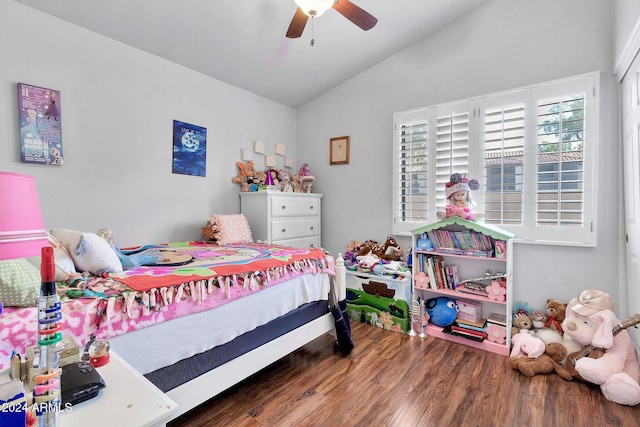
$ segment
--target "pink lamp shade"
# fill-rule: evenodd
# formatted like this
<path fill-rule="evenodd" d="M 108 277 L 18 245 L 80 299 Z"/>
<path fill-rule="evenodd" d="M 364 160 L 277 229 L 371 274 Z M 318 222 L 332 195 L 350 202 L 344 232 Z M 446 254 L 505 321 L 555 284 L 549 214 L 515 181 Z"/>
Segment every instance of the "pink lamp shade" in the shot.
<path fill-rule="evenodd" d="M 0 260 L 14 259 L 40 255 L 42 247 L 49 246 L 47 234 L 45 229 L 35 183 L 35 179 L 31 176 L 22 174 L 7 172 L 0 172 Z"/>

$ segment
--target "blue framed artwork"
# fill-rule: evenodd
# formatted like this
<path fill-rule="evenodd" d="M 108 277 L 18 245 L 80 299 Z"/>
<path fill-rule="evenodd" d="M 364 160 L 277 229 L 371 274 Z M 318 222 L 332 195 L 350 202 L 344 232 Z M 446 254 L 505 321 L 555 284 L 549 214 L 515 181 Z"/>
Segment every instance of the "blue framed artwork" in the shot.
<path fill-rule="evenodd" d="M 206 128 L 180 121 L 173 120 L 173 173 L 206 177 Z"/>

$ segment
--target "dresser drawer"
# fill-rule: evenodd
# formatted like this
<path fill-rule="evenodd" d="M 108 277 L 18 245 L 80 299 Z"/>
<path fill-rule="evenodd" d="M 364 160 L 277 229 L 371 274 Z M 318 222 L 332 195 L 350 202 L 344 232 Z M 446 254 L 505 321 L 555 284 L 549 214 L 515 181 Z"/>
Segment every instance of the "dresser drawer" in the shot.
<path fill-rule="evenodd" d="M 315 216 L 320 215 L 320 198 L 308 198 L 279 196 L 273 196 L 271 203 L 271 214 L 273 217 L 294 216 Z"/>
<path fill-rule="evenodd" d="M 319 232 L 319 218 L 310 218 L 308 219 L 302 219 L 274 220 L 272 226 L 272 241 L 302 237 L 313 236 L 318 236 Z"/>
<path fill-rule="evenodd" d="M 278 245 L 284 246 L 288 246 L 302 248 L 320 248 L 320 241 L 319 237 L 304 237 L 306 238 L 291 239 L 287 240 L 273 241 L 273 244 Z"/>

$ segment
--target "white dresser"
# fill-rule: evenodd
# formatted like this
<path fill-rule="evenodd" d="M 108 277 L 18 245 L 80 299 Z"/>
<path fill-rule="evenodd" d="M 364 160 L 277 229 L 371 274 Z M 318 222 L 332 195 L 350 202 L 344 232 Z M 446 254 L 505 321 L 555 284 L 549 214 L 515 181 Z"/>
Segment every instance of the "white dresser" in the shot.
<path fill-rule="evenodd" d="M 240 193 L 241 203 L 241 211 L 249 221 L 254 241 L 265 241 L 271 244 L 299 247 L 312 247 L 317 248 L 321 247 L 321 202 L 322 194 L 308 193 L 292 193 L 266 190 L 268 191 L 246 192 Z"/>

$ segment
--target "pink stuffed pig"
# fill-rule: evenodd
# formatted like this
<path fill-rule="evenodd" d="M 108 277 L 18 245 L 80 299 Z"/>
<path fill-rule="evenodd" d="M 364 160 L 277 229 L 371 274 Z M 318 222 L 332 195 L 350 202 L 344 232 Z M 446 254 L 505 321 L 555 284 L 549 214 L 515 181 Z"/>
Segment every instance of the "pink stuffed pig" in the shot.
<path fill-rule="evenodd" d="M 604 396 L 609 400 L 619 404 L 634 406 L 640 403 L 640 367 L 632 341 L 627 331 L 623 330 L 613 336 L 613 328 L 620 323 L 612 310 L 614 304 L 602 302 L 609 300 L 609 296 L 600 291 L 583 291 L 579 299 L 574 298 L 568 303 L 565 320 L 561 323 L 565 334 L 583 346 L 590 345 L 607 350 L 601 358 L 581 357 L 575 363 L 575 370 L 586 381 L 599 385 Z M 573 362 L 567 359 L 567 365 Z"/>

